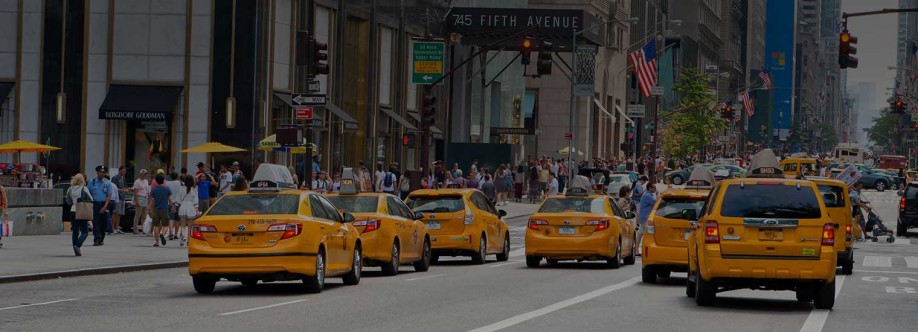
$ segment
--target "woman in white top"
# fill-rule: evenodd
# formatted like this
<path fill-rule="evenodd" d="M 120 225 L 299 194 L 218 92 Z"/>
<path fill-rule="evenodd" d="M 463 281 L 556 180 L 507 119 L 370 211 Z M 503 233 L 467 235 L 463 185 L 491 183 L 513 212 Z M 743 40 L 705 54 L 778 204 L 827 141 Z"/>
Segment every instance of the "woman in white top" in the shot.
<path fill-rule="evenodd" d="M 180 217 L 178 228 L 178 237 L 180 237 L 180 246 L 185 246 L 187 241 L 187 235 L 189 231 L 190 222 L 197 218 L 199 212 L 198 208 L 199 200 L 196 185 L 193 176 L 187 175 L 182 178 L 184 185 L 177 195 L 172 196 L 179 205 L 178 212 L 179 219 Z"/>
<path fill-rule="evenodd" d="M 142 230 L 142 224 L 146 219 L 148 211 L 148 196 L 151 190 L 150 184 L 147 178 L 147 169 L 140 169 L 139 178 L 134 181 L 133 188 L 134 197 L 133 198 L 133 204 L 135 207 L 134 225 L 133 230 L 134 234 L 139 234 Z"/>
<path fill-rule="evenodd" d="M 75 256 L 81 256 L 81 248 L 89 233 L 88 224 L 89 226 L 89 220 L 76 220 L 76 206 L 81 197 L 87 197 L 91 202 L 92 198 L 90 191 L 87 189 L 85 179 L 83 175 L 78 173 L 72 178 L 67 195 L 72 203 L 70 211 L 71 215 L 72 245 Z"/>

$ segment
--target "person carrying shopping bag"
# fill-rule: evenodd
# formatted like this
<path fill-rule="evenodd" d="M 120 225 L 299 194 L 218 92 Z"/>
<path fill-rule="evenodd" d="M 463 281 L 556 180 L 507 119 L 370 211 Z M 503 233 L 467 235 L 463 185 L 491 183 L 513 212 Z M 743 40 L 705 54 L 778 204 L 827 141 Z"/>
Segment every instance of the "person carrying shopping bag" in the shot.
<path fill-rule="evenodd" d="M 72 179 L 66 197 L 71 206 L 70 212 L 71 216 L 72 247 L 75 256 L 81 256 L 81 248 L 89 234 L 89 222 L 93 220 L 93 200 L 90 191 L 86 186 L 86 182 L 84 176 L 78 173 Z"/>

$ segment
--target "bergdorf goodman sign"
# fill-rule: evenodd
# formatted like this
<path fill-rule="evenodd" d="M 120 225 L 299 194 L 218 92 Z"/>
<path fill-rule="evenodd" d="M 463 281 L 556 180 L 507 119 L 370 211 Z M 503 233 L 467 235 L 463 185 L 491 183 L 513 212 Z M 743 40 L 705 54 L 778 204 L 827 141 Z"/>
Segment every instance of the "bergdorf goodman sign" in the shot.
<path fill-rule="evenodd" d="M 136 112 L 130 111 L 103 111 L 102 114 L 101 119 L 118 120 L 133 120 L 146 121 L 150 120 L 165 121 L 170 121 L 170 114 L 165 112 L 146 112 L 140 111 Z"/>
<path fill-rule="evenodd" d="M 592 17 L 584 14 L 582 10 L 533 9 L 511 8 L 481 8 L 455 7 L 448 13 L 446 21 L 449 31 L 466 35 L 472 35 L 484 33 L 510 33 L 530 27 L 539 27 L 538 34 L 570 38 L 573 32 L 581 30 L 592 25 Z M 589 36 L 591 32 L 596 36 L 603 29 L 596 29 L 585 34 Z"/>

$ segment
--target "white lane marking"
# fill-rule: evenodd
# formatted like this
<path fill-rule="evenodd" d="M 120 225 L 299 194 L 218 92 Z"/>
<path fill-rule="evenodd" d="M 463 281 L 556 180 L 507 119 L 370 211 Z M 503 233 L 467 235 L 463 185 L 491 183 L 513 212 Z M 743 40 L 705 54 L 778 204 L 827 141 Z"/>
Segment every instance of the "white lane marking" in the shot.
<path fill-rule="evenodd" d="M 227 316 L 242 313 L 260 310 L 265 309 L 282 306 L 307 301 L 307 299 L 300 299 L 302 300 L 297 300 L 280 303 L 264 306 L 235 311 L 232 312 L 220 313 L 219 316 Z"/>
<path fill-rule="evenodd" d="M 900 274 L 905 274 L 918 275 L 918 272 L 910 272 L 890 271 L 880 271 L 860 270 L 853 270 L 853 272 L 864 273 L 879 273 Z"/>
<path fill-rule="evenodd" d="M 45 305 L 58 303 L 72 301 L 78 300 L 78 298 L 74 298 L 70 299 L 66 299 L 53 301 L 39 303 L 29 304 L 20 305 L 8 307 L 0 308 L 0 311 L 15 309 L 27 307 Z"/>
<path fill-rule="evenodd" d="M 513 261 L 509 262 L 499 264 L 489 265 L 487 266 L 491 268 L 499 267 L 516 264 L 523 262 L 521 261 Z"/>
<path fill-rule="evenodd" d="M 414 281 L 427 279 L 445 276 L 445 274 L 436 274 L 438 275 L 434 275 L 428 276 L 415 278 L 405 279 L 405 281 Z"/>
<path fill-rule="evenodd" d="M 509 257 L 517 257 L 525 255 L 525 247 L 522 247 L 522 248 L 514 250 L 509 253 Z"/>
<path fill-rule="evenodd" d="M 485 332 L 496 331 L 513 326 L 526 321 L 542 316 L 546 315 L 558 310 L 599 297 L 612 292 L 635 285 L 640 281 L 640 277 L 635 277 L 625 281 L 611 285 L 562 301 L 550 305 L 539 309 L 518 315 L 496 323 L 472 330 L 469 332 Z"/>
<path fill-rule="evenodd" d="M 820 332 L 822 330 L 831 310 L 821 309 L 815 309 L 814 307 L 811 311 L 807 319 L 804 323 L 800 330 L 802 332 Z M 836 283 L 835 298 L 837 298 L 841 292 L 845 280 L 845 276 L 836 276 Z"/>
<path fill-rule="evenodd" d="M 892 267 L 892 261 L 891 257 L 887 256 L 865 256 L 862 263 L 863 266 L 876 267 Z"/>
<path fill-rule="evenodd" d="M 918 268 L 918 257 L 910 256 L 906 257 L 904 257 L 906 261 L 906 264 L 908 268 Z"/>

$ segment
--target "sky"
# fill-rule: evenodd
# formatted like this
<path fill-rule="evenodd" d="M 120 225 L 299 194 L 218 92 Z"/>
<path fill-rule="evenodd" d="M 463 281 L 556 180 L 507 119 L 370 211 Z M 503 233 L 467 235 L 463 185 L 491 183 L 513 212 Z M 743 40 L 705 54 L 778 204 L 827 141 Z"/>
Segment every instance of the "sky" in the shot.
<path fill-rule="evenodd" d="M 875 99 L 876 105 L 870 109 L 860 109 L 859 123 L 858 128 L 870 127 L 873 118 L 878 115 L 878 110 L 886 105 L 889 91 L 885 90 L 894 86 L 895 71 L 886 69 L 887 67 L 896 65 L 897 37 L 898 18 L 897 14 L 882 14 L 869 16 L 848 18 L 848 31 L 858 39 L 856 56 L 859 60 L 859 66 L 855 69 L 847 69 L 849 87 L 859 82 L 875 82 L 877 87 Z M 879 10 L 886 8 L 898 8 L 898 0 L 843 0 L 841 10 L 848 13 Z"/>

